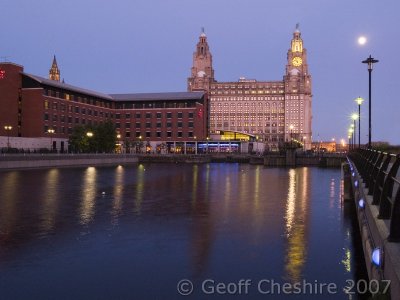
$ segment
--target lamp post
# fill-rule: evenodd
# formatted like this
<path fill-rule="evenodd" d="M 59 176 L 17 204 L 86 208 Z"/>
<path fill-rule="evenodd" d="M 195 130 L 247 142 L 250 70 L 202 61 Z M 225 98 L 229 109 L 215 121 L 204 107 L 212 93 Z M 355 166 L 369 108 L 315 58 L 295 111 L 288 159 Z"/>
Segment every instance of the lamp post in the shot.
<path fill-rule="evenodd" d="M 364 63 L 368 65 L 369 81 L 369 127 L 368 144 L 368 148 L 371 148 L 371 130 L 372 126 L 371 115 L 371 75 L 374 63 L 378 63 L 379 61 L 371 57 L 371 55 L 365 60 L 361 62 Z"/>
<path fill-rule="evenodd" d="M 93 132 L 89 131 L 86 133 L 86 135 L 89 139 L 93 137 Z M 90 143 L 89 146 L 89 153 L 91 149 L 90 148 Z"/>
<path fill-rule="evenodd" d="M 355 147 L 355 129 L 356 131 L 355 127 L 355 123 L 354 120 L 352 124 L 351 122 L 351 126 L 350 126 L 352 130 L 352 148 L 354 151 Z"/>
<path fill-rule="evenodd" d="M 349 132 L 349 136 L 350 142 L 349 141 L 350 146 L 350 149 L 353 149 L 354 147 L 354 141 L 353 143 L 354 137 L 353 139 L 354 135 L 353 136 L 354 132 L 354 129 L 352 125 L 348 131 Z"/>
<path fill-rule="evenodd" d="M 348 136 L 348 151 L 350 151 L 351 141 L 351 136 L 349 131 Z"/>
<path fill-rule="evenodd" d="M 292 125 L 291 124 L 289 128 L 290 130 L 290 145 L 292 146 L 293 141 L 293 137 L 292 137 L 294 126 Z"/>
<path fill-rule="evenodd" d="M 358 118 L 358 117 L 357 113 L 353 113 L 351 117 L 353 121 L 354 135 L 354 147 L 355 149 L 356 139 L 356 121 Z M 359 139 L 360 141 L 360 137 L 359 135 Z M 360 136 L 360 133 L 359 134 Z M 360 148 L 360 145 L 359 146 Z"/>
<path fill-rule="evenodd" d="M 117 142 L 116 144 L 118 148 L 117 148 L 120 153 L 122 153 L 122 149 L 120 140 L 121 138 L 121 134 L 119 133 L 117 133 L 116 138 L 117 138 Z"/>
<path fill-rule="evenodd" d="M 360 148 L 360 144 L 361 130 L 360 121 L 361 117 L 360 113 L 361 109 L 361 106 L 364 100 L 363 98 L 359 97 L 355 99 L 355 100 L 358 105 L 358 148 Z"/>
<path fill-rule="evenodd" d="M 55 132 L 55 130 L 51 128 L 47 130 L 47 132 L 50 136 L 51 141 L 50 146 L 51 144 L 50 151 L 52 152 L 54 148 L 53 145 L 53 135 Z"/>
<path fill-rule="evenodd" d="M 10 148 L 10 143 L 9 139 L 10 137 L 10 133 L 12 129 L 12 126 L 8 125 L 4 126 L 4 128 L 7 133 L 7 152 L 9 152 Z"/>

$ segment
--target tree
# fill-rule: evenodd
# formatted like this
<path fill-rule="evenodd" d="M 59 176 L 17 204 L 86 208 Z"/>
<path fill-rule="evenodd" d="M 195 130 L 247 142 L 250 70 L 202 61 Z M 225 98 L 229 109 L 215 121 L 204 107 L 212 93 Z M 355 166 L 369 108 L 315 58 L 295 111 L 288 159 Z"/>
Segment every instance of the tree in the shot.
<path fill-rule="evenodd" d="M 73 131 L 69 138 L 69 143 L 72 151 L 75 152 L 82 153 L 97 152 L 110 153 L 115 151 L 116 137 L 115 127 L 111 121 L 107 121 L 95 126 L 88 125 L 84 126 L 81 125 L 73 127 Z M 92 136 L 87 135 L 88 132 L 92 132 Z"/>

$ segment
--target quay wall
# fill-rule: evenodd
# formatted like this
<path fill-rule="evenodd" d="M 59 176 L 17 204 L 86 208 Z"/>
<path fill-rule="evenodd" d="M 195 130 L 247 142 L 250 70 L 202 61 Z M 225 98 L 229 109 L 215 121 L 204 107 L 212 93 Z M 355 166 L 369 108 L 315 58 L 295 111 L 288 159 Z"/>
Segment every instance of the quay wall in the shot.
<path fill-rule="evenodd" d="M 303 156 L 290 155 L 288 160 L 288 155 L 266 155 L 264 156 L 258 155 L 223 153 L 213 153 L 211 154 L 192 155 L 174 154 L 79 154 L 6 154 L 0 155 L 0 169 L 42 168 L 55 167 L 104 165 L 138 163 L 208 163 L 212 162 L 229 163 L 246 163 L 259 165 L 263 165 L 267 167 L 285 167 L 308 166 L 331 167 L 339 167 L 345 158 L 337 156 L 331 157 Z"/>
<path fill-rule="evenodd" d="M 390 242 L 389 238 L 390 228 L 389 220 L 378 218 L 379 212 L 379 207 L 372 204 L 373 196 L 368 194 L 368 189 L 365 182 L 358 172 L 357 168 L 350 162 L 350 164 L 344 163 L 342 169 L 342 174 L 344 182 L 344 201 L 353 201 L 356 208 L 356 217 L 358 221 L 367 271 L 370 282 L 373 280 L 390 280 L 390 291 L 391 299 L 400 299 L 400 243 L 396 242 Z M 372 260 L 372 254 L 375 249 L 380 249 L 381 257 L 381 266 L 376 266 Z M 363 200 L 363 208 L 360 204 L 360 200 Z"/>
<path fill-rule="evenodd" d="M 131 155 L 109 154 L 100 155 L 78 154 L 80 155 L 50 154 L 43 155 L 37 154 L 39 155 L 6 155 L 0 156 L 0 169 L 17 169 L 38 168 L 61 167 L 86 166 L 92 166 L 126 164 L 137 163 L 138 160 L 137 156 Z"/>

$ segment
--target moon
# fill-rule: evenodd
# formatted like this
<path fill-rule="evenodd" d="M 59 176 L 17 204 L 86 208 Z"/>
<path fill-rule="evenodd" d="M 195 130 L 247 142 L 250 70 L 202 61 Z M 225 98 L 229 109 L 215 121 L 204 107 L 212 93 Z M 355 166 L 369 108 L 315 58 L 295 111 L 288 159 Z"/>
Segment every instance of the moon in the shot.
<path fill-rule="evenodd" d="M 365 45 L 367 41 L 366 37 L 362 36 L 361 35 L 358 39 L 358 44 L 361 45 Z"/>

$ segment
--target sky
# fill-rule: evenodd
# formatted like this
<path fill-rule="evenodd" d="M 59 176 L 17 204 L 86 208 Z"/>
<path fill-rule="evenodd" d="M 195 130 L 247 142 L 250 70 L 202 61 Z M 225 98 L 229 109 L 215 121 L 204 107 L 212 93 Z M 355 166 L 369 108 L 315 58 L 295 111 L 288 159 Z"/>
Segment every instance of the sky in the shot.
<path fill-rule="evenodd" d="M 185 91 L 192 64 L 192 56 L 202 27 L 204 26 L 212 55 L 216 81 L 237 81 L 241 76 L 262 81 L 282 80 L 285 70 L 287 53 L 295 26 L 299 22 L 304 45 L 308 52 L 308 61 L 313 87 L 313 140 L 347 139 L 351 113 L 359 111 L 354 99 L 360 96 L 366 100 L 361 108 L 361 142 L 366 143 L 368 139 L 368 67 L 360 62 L 370 55 L 379 60 L 372 73 L 372 140 L 400 145 L 400 101 L 396 87 L 400 82 L 396 74 L 400 69 L 400 42 L 398 14 L 400 1 L 396 0 L 245 0 L 112 0 L 0 0 L 0 61 L 7 60 L 24 66 L 25 72 L 46 77 L 55 53 L 62 77 L 69 84 L 105 93 L 123 93 Z M 362 46 L 356 42 L 360 35 L 367 37 L 367 43 Z"/>

